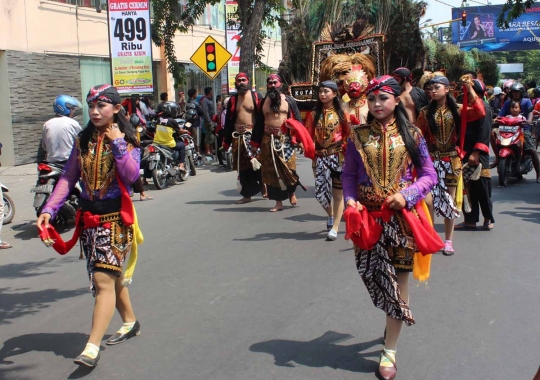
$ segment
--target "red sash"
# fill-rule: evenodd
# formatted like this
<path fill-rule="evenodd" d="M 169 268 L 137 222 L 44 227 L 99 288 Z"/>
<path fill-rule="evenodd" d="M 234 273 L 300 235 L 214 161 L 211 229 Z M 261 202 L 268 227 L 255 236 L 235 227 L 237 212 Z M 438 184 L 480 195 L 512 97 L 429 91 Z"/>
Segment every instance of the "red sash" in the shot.
<path fill-rule="evenodd" d="M 95 228 L 101 225 L 100 215 L 95 215 L 89 212 L 84 212 L 78 210 L 75 218 L 76 224 L 73 236 L 69 241 L 65 242 L 52 225 L 48 224 L 47 228 L 43 227 L 39 232 L 39 236 L 41 240 L 47 243 L 53 241 L 52 247 L 60 254 L 63 255 L 67 254 L 76 244 L 79 238 L 83 228 Z M 117 173 L 116 174 L 116 178 L 121 191 L 121 204 L 120 217 L 125 225 L 130 226 L 134 223 L 134 211 L 130 195 Z"/>

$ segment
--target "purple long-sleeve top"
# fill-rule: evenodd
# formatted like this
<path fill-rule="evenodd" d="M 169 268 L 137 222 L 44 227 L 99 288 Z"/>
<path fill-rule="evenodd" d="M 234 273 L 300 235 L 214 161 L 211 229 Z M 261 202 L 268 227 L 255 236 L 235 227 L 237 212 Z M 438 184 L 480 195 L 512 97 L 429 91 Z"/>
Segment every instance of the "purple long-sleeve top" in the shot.
<path fill-rule="evenodd" d="M 411 209 L 414 205 L 425 197 L 437 183 L 437 175 L 430 157 L 425 140 L 422 136 L 417 136 L 419 156 L 420 156 L 421 165 L 415 168 L 411 161 L 399 180 L 401 182 L 413 183 L 400 191 L 406 201 L 406 208 Z M 358 186 L 373 186 L 372 180 L 369 176 L 361 156 L 356 147 L 353 141 L 349 139 L 347 144 L 345 161 L 341 177 L 345 204 L 348 200 L 363 201 L 358 199 L 357 192 Z M 413 169 L 416 169 L 416 181 L 414 181 Z"/>
<path fill-rule="evenodd" d="M 42 213 L 49 213 L 53 218 L 69 196 L 72 189 L 81 177 L 81 162 L 80 157 L 81 153 L 76 142 L 73 148 L 66 164 L 62 175 L 48 201 L 42 211 Z M 125 186 L 129 189 L 139 176 L 140 164 L 140 149 L 130 145 L 122 138 L 118 138 L 109 143 L 103 140 L 103 145 L 108 145 L 115 162 L 115 167 L 111 170 L 116 170 L 120 179 Z M 81 181 L 82 192 L 81 197 L 88 200 L 103 200 L 117 198 L 121 197 L 121 191 L 115 175 L 106 187 L 98 190 L 92 191 L 90 186 L 85 180 Z"/>

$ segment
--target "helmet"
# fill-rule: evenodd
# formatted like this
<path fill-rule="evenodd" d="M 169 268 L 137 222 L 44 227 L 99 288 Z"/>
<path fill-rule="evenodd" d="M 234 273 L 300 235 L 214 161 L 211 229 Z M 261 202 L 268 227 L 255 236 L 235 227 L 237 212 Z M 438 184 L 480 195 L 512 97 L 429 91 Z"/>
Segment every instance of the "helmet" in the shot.
<path fill-rule="evenodd" d="M 540 86 L 538 86 L 534 88 L 533 93 L 534 98 L 540 98 Z"/>
<path fill-rule="evenodd" d="M 526 92 L 526 90 L 524 86 L 520 83 L 518 82 L 514 82 L 516 83 L 513 83 L 510 89 L 510 91 L 520 91 L 522 95 Z"/>
<path fill-rule="evenodd" d="M 502 89 L 499 87 L 494 87 L 493 91 L 493 95 L 496 96 L 502 93 Z"/>
<path fill-rule="evenodd" d="M 196 109 L 195 104 L 191 103 L 187 103 L 186 106 L 185 119 L 187 122 L 191 122 L 195 121 L 198 115 Z"/>
<path fill-rule="evenodd" d="M 511 79 L 504 82 L 503 87 L 503 89 L 509 88 L 514 84 L 514 80 Z"/>
<path fill-rule="evenodd" d="M 178 116 L 179 111 L 179 107 L 177 103 L 172 101 L 168 101 L 164 103 L 163 108 L 163 113 L 165 116 L 169 116 L 174 118 Z"/>
<path fill-rule="evenodd" d="M 53 103 L 53 107 L 54 111 L 57 115 L 70 116 L 71 110 L 77 108 L 81 108 L 82 104 L 75 98 L 71 96 L 67 95 L 60 95 L 55 98 Z"/>

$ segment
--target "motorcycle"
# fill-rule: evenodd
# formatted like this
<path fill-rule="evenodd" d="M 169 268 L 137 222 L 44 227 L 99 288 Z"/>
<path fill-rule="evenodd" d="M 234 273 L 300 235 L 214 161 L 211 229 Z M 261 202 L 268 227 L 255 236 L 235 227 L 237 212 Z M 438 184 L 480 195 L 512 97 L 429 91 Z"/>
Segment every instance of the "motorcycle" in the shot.
<path fill-rule="evenodd" d="M 10 191 L 9 190 L 4 184 L 0 183 L 0 186 L 2 190 L 4 205 L 4 213 L 3 224 L 7 224 L 11 223 L 14 217 L 15 213 L 15 206 L 13 201 L 10 197 L 10 196 L 5 193 Z"/>
<path fill-rule="evenodd" d="M 146 173 L 147 170 L 151 173 L 155 187 L 160 190 L 168 187 L 168 180 L 172 178 L 174 181 L 179 182 L 187 181 L 191 173 L 195 168 L 193 155 L 188 155 L 187 146 L 191 142 L 194 148 L 193 139 L 188 134 L 184 134 L 180 137 L 184 139 L 184 144 L 187 140 L 186 149 L 185 166 L 186 170 L 181 172 L 178 168 L 178 153 L 170 148 L 153 143 L 147 146 L 144 152 L 143 160 L 146 164 L 144 168 Z M 181 129 L 185 126 L 186 122 L 182 119 L 176 119 Z"/>
<path fill-rule="evenodd" d="M 186 156 L 186 160 L 185 165 L 186 165 L 186 169 L 189 168 L 190 176 L 196 176 L 196 168 L 195 164 L 198 160 L 198 154 L 195 149 L 195 143 L 190 133 L 186 133 L 179 136 L 179 139 L 183 141 L 185 145 Z M 187 122 L 185 124 L 185 128 L 190 128 L 192 123 Z M 177 123 L 183 121 L 182 119 L 176 119 Z M 188 164 L 189 161 L 189 166 Z"/>
<path fill-rule="evenodd" d="M 497 170 L 499 177 L 499 184 L 503 187 L 507 186 L 509 177 L 516 177 L 521 180 L 524 175 L 531 171 L 533 168 L 532 158 L 528 154 L 524 155 L 524 132 L 525 122 L 518 119 L 506 117 L 500 117 L 495 120 L 496 125 L 498 125 L 498 130 L 495 132 L 496 136 L 496 144 L 499 148 L 498 151 L 499 161 Z"/>
<path fill-rule="evenodd" d="M 49 163 L 45 161 L 40 161 L 37 168 L 38 174 L 38 178 L 35 186 L 31 188 L 30 192 L 35 193 L 34 198 L 33 206 L 35 209 L 38 217 L 47 202 L 50 196 L 57 184 L 61 176 L 63 168 L 63 164 L 53 163 Z M 74 219 L 79 208 L 79 198 L 82 190 L 78 182 L 58 212 L 53 222 L 56 224 L 65 224 L 70 219 Z"/>

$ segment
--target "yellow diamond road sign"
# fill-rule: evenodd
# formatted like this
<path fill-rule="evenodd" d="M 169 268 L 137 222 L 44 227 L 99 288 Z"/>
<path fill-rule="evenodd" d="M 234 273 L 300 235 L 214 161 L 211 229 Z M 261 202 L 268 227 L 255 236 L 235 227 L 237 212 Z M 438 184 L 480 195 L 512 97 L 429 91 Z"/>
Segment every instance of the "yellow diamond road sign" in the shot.
<path fill-rule="evenodd" d="M 212 80 L 217 76 L 232 56 L 230 52 L 209 35 L 206 39 L 190 58 L 191 61 L 196 65 Z"/>

